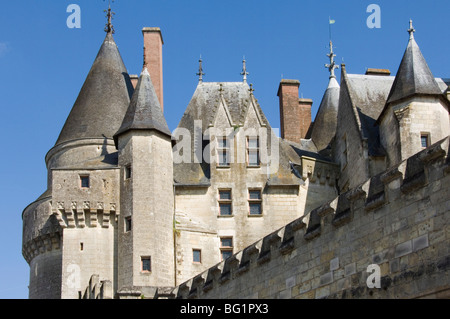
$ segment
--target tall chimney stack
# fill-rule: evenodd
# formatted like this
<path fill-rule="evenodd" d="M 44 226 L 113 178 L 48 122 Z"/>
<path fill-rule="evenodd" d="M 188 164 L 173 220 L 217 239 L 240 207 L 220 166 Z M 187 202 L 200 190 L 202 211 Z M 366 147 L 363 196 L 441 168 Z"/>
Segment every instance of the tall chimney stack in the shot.
<path fill-rule="evenodd" d="M 162 111 L 164 110 L 163 103 L 163 72 L 162 51 L 162 47 L 164 43 L 162 37 L 160 28 L 156 27 L 144 27 L 142 31 L 144 39 L 144 67 L 147 67 L 154 87 L 160 103 Z"/>
<path fill-rule="evenodd" d="M 300 140 L 305 138 L 311 125 L 311 109 L 313 101 L 310 99 L 299 98 L 299 90 L 300 82 L 297 80 L 291 80 L 283 79 L 280 83 L 277 96 L 279 97 L 280 112 L 281 138 L 300 144 Z"/>

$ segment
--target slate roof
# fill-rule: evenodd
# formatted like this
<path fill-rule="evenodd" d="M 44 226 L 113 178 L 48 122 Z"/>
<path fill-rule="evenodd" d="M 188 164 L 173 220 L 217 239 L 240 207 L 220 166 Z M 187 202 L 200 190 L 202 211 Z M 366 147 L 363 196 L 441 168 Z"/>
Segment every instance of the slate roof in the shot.
<path fill-rule="evenodd" d="M 119 128 L 121 124 L 129 104 L 133 88 L 117 46 L 114 40 L 111 32 L 108 32 L 76 100 L 68 117 L 62 129 L 55 145 L 69 141 L 84 138 L 112 138 Z"/>
<path fill-rule="evenodd" d="M 114 139 L 117 147 L 118 136 L 130 130 L 156 130 L 171 137 L 171 134 L 164 116 L 147 68 L 144 68 L 140 76 L 129 106 L 125 115 L 121 126 L 114 136 Z"/>
<path fill-rule="evenodd" d="M 337 116 L 339 103 L 340 87 L 335 77 L 331 77 L 327 88 L 323 97 L 314 121 L 311 137 L 318 150 L 323 150 L 327 148 L 335 135 L 337 123 Z"/>
<path fill-rule="evenodd" d="M 374 124 L 382 111 L 393 82 L 395 78 L 391 76 L 365 75 L 353 74 L 347 74 L 344 66 L 343 71 L 343 81 L 346 81 L 346 85 L 351 100 L 352 106 L 358 127 L 362 137 L 368 139 L 368 151 L 370 156 L 384 156 L 385 152 L 380 143 L 379 136 L 379 127 Z"/>
<path fill-rule="evenodd" d="M 415 95 L 433 95 L 440 96 L 443 92 L 443 88 L 434 77 L 413 36 L 409 41 L 401 62 L 393 84 L 388 96 L 383 110 L 377 120 L 379 122 L 390 104 Z"/>
<path fill-rule="evenodd" d="M 416 94 L 438 95 L 442 93 L 423 56 L 414 38 L 411 38 L 409 42 L 403 57 L 396 76 L 396 79 L 388 96 L 387 103 L 391 103 Z"/>

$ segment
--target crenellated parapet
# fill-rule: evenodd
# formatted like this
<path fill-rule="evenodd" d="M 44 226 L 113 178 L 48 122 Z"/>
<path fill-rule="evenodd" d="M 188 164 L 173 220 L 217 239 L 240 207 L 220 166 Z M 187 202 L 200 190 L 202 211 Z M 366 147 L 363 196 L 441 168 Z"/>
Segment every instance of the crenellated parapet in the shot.
<path fill-rule="evenodd" d="M 315 209 L 225 260 L 176 287 L 173 291 L 175 298 L 325 298 L 359 298 L 370 297 L 409 298 L 450 291 L 450 280 L 446 273 L 448 269 L 448 226 L 444 220 L 448 217 L 450 161 L 449 156 L 449 136 L 419 153 Z M 367 268 L 371 264 L 380 265 L 383 289 L 370 290 L 366 283 L 368 275 Z M 427 269 L 427 274 L 433 281 L 424 276 L 423 269 Z"/>

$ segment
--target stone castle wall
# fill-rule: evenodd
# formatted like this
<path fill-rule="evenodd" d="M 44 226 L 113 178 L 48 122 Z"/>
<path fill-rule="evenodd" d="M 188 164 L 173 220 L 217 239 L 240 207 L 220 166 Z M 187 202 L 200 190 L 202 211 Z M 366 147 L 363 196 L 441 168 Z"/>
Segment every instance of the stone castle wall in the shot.
<path fill-rule="evenodd" d="M 394 167 L 376 176 L 274 232 L 229 258 L 173 289 L 174 298 L 385 298 L 450 297 L 450 235 L 448 223 L 450 206 L 450 178 L 449 137 L 443 140 Z M 380 271 L 380 288 L 369 288 L 368 283 L 375 273 L 370 265 L 376 265 Z"/>

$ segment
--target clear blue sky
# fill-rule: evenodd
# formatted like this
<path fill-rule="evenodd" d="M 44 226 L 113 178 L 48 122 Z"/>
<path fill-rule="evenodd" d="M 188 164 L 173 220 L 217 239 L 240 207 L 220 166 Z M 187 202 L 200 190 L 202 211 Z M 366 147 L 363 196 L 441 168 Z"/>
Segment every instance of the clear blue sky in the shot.
<path fill-rule="evenodd" d="M 448 39 L 450 4 L 448 0 L 419 1 L 349 0 L 345 1 L 257 0 L 158 0 L 117 0 L 113 3 L 115 39 L 130 74 L 135 74 L 141 71 L 143 45 L 141 29 L 145 27 L 161 27 L 163 36 L 165 116 L 171 130 L 175 129 L 197 85 L 198 58 L 203 55 L 204 81 L 240 81 L 244 54 L 247 61 L 248 81 L 254 85 L 255 94 L 272 127 L 279 128 L 277 89 L 281 78 L 301 80 L 300 94 L 313 100 L 313 114 L 317 111 L 323 93 L 328 82 L 328 72 L 325 67 L 329 33 L 329 16 L 337 22 L 331 26 L 337 63 L 345 62 L 349 73 L 364 73 L 367 68 L 388 68 L 395 74 L 407 44 L 409 19 L 413 19 L 416 39 L 435 77 L 450 77 L 448 62 L 450 43 Z M 28 291 L 29 269 L 21 254 L 22 232 L 21 214 L 24 208 L 46 190 L 46 170 L 44 156 L 53 146 L 77 96 L 105 35 L 103 30 L 106 20 L 103 10 L 107 7 L 107 1 L 99 0 L 19 0 L 2 2 L 0 6 L 0 115 L 2 139 L 1 174 L 3 181 L 0 185 L 2 230 L 0 234 L 0 298 L 27 298 Z M 69 29 L 66 24 L 68 4 L 79 4 L 81 11 L 81 29 Z M 381 28 L 368 29 L 366 21 L 370 14 L 366 12 L 368 5 L 374 3 L 381 7 Z"/>

